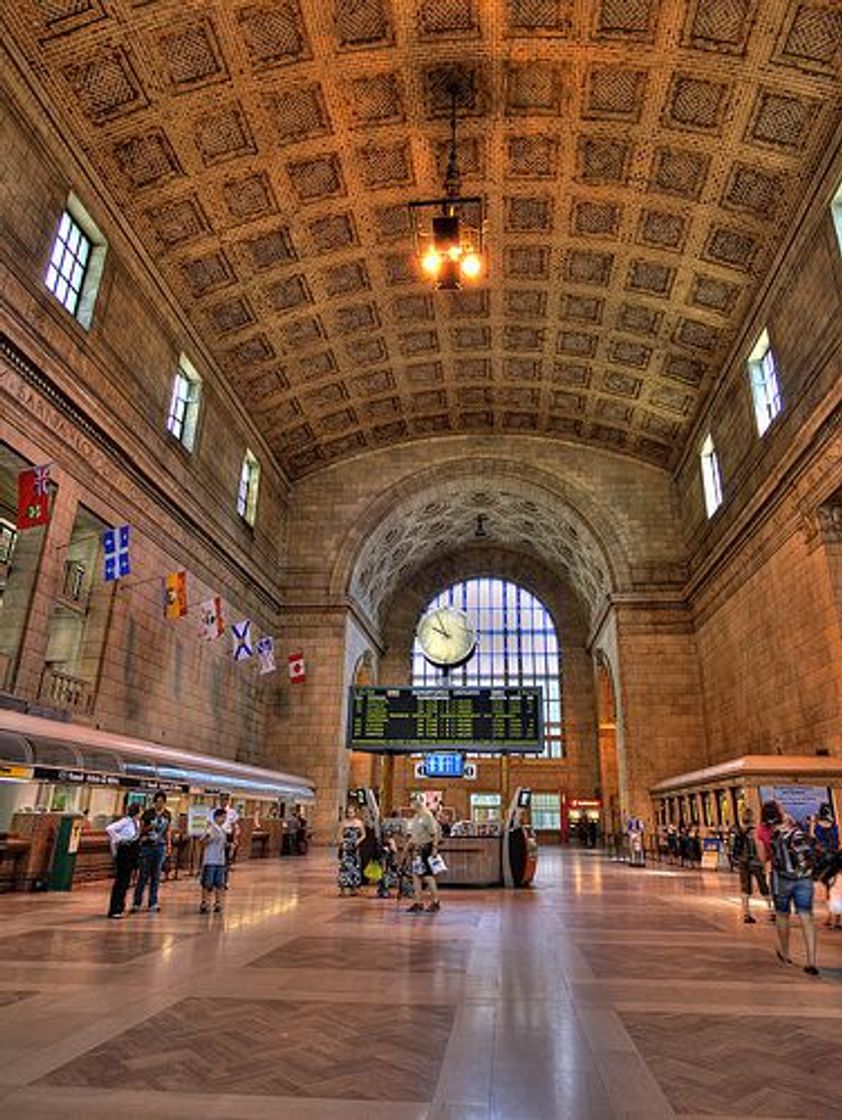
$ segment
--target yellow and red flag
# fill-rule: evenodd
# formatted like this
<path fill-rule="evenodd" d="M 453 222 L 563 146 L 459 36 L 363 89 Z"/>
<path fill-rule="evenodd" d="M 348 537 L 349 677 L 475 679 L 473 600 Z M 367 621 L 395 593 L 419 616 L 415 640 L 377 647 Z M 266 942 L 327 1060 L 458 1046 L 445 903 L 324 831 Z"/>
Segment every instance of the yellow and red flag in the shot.
<path fill-rule="evenodd" d="M 187 595 L 187 575 L 185 570 L 166 574 L 163 581 L 163 601 L 164 617 L 169 620 L 176 620 L 186 616 L 188 612 Z"/>

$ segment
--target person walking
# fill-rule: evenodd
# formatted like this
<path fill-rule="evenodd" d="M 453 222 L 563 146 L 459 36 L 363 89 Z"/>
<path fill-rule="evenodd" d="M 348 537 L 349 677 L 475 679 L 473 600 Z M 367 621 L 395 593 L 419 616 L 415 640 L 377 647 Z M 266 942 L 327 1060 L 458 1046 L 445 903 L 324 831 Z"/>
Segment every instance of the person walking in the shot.
<path fill-rule="evenodd" d="M 145 890 L 148 883 L 148 912 L 160 912 L 160 907 L 158 899 L 162 867 L 171 849 L 171 837 L 170 832 L 172 820 L 170 812 L 166 807 L 166 795 L 160 790 L 155 793 L 152 806 L 144 811 L 141 817 L 139 848 L 139 870 L 134 892 L 132 911 L 136 912 L 141 909 Z"/>
<path fill-rule="evenodd" d="M 778 818 L 772 829 L 773 890 L 775 903 L 778 944 L 777 957 L 783 963 L 792 963 L 789 953 L 789 928 L 790 910 L 794 907 L 801 923 L 806 953 L 805 974 L 816 976 L 819 971 L 816 964 L 816 931 L 813 916 L 814 883 L 811 877 L 815 861 L 813 841 L 791 817 L 785 816 L 778 809 Z"/>
<path fill-rule="evenodd" d="M 365 827 L 353 803 L 347 806 L 344 820 L 340 821 L 338 828 L 338 860 L 337 879 L 341 896 L 357 894 L 362 881 L 361 866 L 359 849 L 365 835 Z"/>
<path fill-rule="evenodd" d="M 750 902 L 755 882 L 761 897 L 766 899 L 770 910 L 772 906 L 770 890 L 764 866 L 765 856 L 757 840 L 754 816 L 751 810 L 747 809 L 744 814 L 742 826 L 737 828 L 733 840 L 732 855 L 740 876 L 740 882 L 743 922 L 747 924 L 754 924 L 757 920 L 750 914 Z"/>
<path fill-rule="evenodd" d="M 408 908 L 408 913 L 437 912 L 440 908 L 440 904 L 435 876 L 430 863 L 431 858 L 436 855 L 440 834 L 438 823 L 426 805 L 422 795 L 416 795 L 413 803 L 414 815 L 409 824 L 410 864 L 413 879 L 414 893 L 414 901 Z M 425 909 L 423 903 L 423 892 L 426 885 L 430 895 L 430 901 Z"/>
<path fill-rule="evenodd" d="M 106 826 L 106 830 L 115 864 L 115 874 L 109 903 L 108 918 L 119 919 L 123 917 L 125 910 L 125 901 L 132 875 L 138 864 L 140 827 L 137 820 L 141 807 L 139 803 L 133 803 L 128 808 L 124 816 Z"/>
<path fill-rule="evenodd" d="M 825 926 L 830 929 L 836 924 L 830 906 L 831 881 L 838 872 L 841 859 L 839 829 L 834 820 L 830 805 L 826 803 L 821 805 L 818 816 L 810 819 L 810 834 L 815 841 L 817 865 L 814 876 L 824 889 L 827 912 Z"/>

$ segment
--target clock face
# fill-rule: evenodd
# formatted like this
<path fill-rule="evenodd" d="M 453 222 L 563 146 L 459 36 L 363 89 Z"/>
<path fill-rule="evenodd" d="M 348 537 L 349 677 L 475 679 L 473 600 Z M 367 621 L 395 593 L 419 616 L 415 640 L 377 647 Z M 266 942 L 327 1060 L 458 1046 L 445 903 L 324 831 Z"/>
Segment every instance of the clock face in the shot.
<path fill-rule="evenodd" d="M 467 614 L 454 608 L 440 607 L 432 610 L 422 617 L 417 627 L 417 638 L 427 660 L 438 667 L 447 668 L 457 667 L 467 661 L 473 653 L 476 646 L 477 638 L 475 626 Z"/>

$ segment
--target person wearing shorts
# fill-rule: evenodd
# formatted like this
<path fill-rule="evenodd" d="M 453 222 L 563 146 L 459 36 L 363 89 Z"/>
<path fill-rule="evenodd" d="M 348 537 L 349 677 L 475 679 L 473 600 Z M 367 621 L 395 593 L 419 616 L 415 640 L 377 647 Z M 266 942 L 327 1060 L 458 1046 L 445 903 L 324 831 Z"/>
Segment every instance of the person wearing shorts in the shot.
<path fill-rule="evenodd" d="M 758 844 L 753 813 L 748 808 L 744 814 L 742 826 L 736 833 L 734 847 L 740 880 L 743 920 L 747 924 L 754 924 L 756 920 L 750 913 L 750 901 L 755 883 L 761 897 L 765 899 L 771 909 L 772 901 L 768 881 L 764 866 L 766 855 L 762 845 Z"/>
<path fill-rule="evenodd" d="M 793 907 L 800 921 L 806 952 L 805 974 L 815 976 L 819 974 L 816 964 L 816 930 L 813 915 L 814 884 L 811 876 L 813 856 L 810 839 L 795 821 L 780 814 L 780 818 L 773 826 L 772 843 L 773 888 L 778 942 L 777 957 L 783 963 L 792 964 L 789 954 L 789 937 L 790 914 Z"/>
<path fill-rule="evenodd" d="M 429 861 L 436 852 L 440 833 L 437 821 L 425 804 L 423 795 L 417 795 L 414 799 L 414 815 L 409 824 L 409 835 L 411 866 L 414 889 L 414 900 L 407 910 L 411 913 L 436 912 L 441 908 L 434 873 Z M 430 901 L 425 909 L 422 901 L 425 885 L 429 891 Z"/>
<path fill-rule="evenodd" d="M 202 840 L 203 848 L 201 877 L 202 899 L 199 913 L 209 913 L 212 902 L 214 913 L 222 912 L 222 894 L 226 886 L 226 845 L 228 838 L 225 828 L 225 808 L 215 809 Z"/>

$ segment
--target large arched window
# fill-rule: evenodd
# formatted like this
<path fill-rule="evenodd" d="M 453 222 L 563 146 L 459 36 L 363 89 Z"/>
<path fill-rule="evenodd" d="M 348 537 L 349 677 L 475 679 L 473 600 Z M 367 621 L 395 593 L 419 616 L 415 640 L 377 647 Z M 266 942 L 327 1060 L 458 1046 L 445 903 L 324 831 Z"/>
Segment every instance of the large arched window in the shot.
<path fill-rule="evenodd" d="M 467 612 L 475 622 L 479 635 L 477 651 L 465 665 L 445 675 L 425 659 L 416 640 L 413 650 L 412 683 L 417 686 L 443 684 L 482 686 L 539 686 L 543 688 L 545 727 L 545 757 L 563 756 L 563 738 L 560 648 L 553 620 L 543 604 L 529 592 L 512 582 L 493 578 L 478 578 L 454 584 L 436 596 L 427 606 L 427 610 L 440 606 L 454 606 Z"/>

